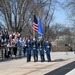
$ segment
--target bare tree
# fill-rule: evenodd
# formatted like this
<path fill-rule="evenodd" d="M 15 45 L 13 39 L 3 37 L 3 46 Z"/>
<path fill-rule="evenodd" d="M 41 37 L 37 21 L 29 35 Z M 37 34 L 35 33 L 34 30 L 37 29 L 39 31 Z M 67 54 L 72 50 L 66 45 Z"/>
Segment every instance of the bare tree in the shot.
<path fill-rule="evenodd" d="M 68 18 L 66 19 L 70 21 L 68 22 L 72 25 L 75 25 L 75 0 L 65 0 L 64 3 L 61 4 L 64 9 L 66 10 Z"/>
<path fill-rule="evenodd" d="M 43 0 L 37 4 L 38 3 L 34 0 L 0 0 L 0 18 L 4 21 L 0 22 L 4 27 L 4 25 L 9 29 L 7 30 L 16 31 L 22 32 L 21 31 L 25 28 L 26 24 L 27 26 L 30 18 L 31 20 L 31 17 L 33 14 L 34 13 L 40 8 L 44 6 L 46 5 L 44 4 L 48 1 L 43 1 Z M 5 25 L 2 24 L 3 22 L 4 24 Z"/>
<path fill-rule="evenodd" d="M 50 25 L 51 23 L 54 19 L 54 13 L 56 8 L 57 0 L 49 0 L 49 4 L 44 8 L 42 12 L 43 12 L 42 15 L 43 20 L 44 32 L 44 36 L 45 38 L 49 37 Z M 43 15 L 44 15 L 44 16 L 43 17 Z"/>

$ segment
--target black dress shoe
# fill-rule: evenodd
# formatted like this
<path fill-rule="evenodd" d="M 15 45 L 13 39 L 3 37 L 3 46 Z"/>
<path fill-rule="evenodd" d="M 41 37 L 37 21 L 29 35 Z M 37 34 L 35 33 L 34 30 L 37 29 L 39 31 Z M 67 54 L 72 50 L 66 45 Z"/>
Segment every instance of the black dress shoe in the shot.
<path fill-rule="evenodd" d="M 48 60 L 48 62 L 51 62 L 51 60 Z"/>
<path fill-rule="evenodd" d="M 29 62 L 28 59 L 27 62 Z"/>
<path fill-rule="evenodd" d="M 40 61 L 43 62 L 44 62 L 44 60 Z"/>

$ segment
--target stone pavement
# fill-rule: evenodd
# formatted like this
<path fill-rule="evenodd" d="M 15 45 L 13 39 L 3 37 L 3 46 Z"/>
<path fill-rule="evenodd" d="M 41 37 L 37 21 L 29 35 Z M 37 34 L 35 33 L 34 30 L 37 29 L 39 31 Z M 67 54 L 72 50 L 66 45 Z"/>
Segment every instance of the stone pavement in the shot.
<path fill-rule="evenodd" d="M 33 62 L 33 57 L 31 58 L 31 62 L 26 62 L 26 56 L 25 58 L 15 59 L 14 59 L 7 61 L 0 62 L 0 75 L 43 75 L 56 69 L 67 64 L 72 62 L 75 61 L 75 56 L 74 52 L 67 52 L 69 53 L 63 52 L 51 52 L 51 57 L 52 61 L 50 62 L 44 61 L 46 62 L 40 62 L 40 55 L 39 57 L 39 61 L 37 62 Z M 45 57 L 46 59 L 46 56 Z"/>

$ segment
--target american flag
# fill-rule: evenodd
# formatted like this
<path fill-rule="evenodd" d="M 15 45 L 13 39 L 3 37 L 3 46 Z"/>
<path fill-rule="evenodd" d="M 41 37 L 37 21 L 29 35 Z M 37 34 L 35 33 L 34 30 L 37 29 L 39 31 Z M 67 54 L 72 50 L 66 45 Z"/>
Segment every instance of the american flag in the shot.
<path fill-rule="evenodd" d="M 35 15 L 34 14 L 34 19 L 32 25 L 32 27 L 34 31 L 38 32 L 38 21 Z"/>

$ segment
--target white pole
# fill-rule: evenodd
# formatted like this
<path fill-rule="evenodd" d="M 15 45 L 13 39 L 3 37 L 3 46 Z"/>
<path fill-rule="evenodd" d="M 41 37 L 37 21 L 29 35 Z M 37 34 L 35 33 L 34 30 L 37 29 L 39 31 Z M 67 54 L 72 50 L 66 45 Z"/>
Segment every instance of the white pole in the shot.
<path fill-rule="evenodd" d="M 35 38 L 35 32 L 33 28 L 33 38 Z"/>

